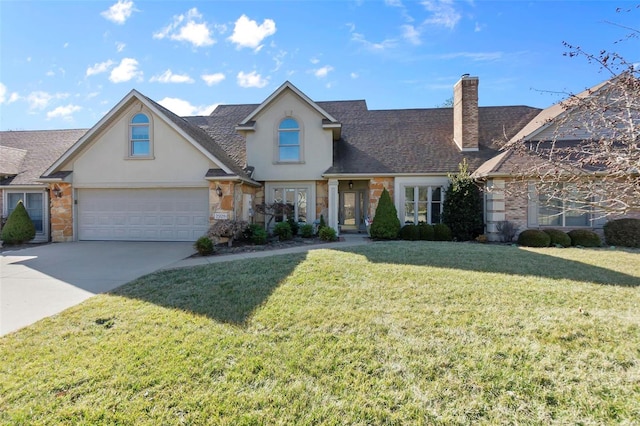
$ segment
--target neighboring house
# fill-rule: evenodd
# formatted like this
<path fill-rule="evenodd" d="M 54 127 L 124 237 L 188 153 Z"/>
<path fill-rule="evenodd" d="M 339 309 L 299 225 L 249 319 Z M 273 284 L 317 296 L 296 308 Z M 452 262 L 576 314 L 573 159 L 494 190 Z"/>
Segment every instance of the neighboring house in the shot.
<path fill-rule="evenodd" d="M 491 186 L 506 178 L 499 174 L 506 154 L 499 151 L 504 140 L 520 136 L 544 110 L 524 106 L 478 107 L 478 78 L 465 75 L 454 86 L 454 108 L 368 110 L 365 100 L 315 102 L 287 81 L 259 105 L 220 105 L 209 116 L 179 117 L 133 89 L 89 131 L 0 132 L 3 216 L 7 216 L 19 196 L 28 199 L 29 194 L 39 194 L 42 238 L 54 241 L 91 240 L 143 240 L 196 241 L 215 220 L 230 219 L 265 222 L 252 211 L 257 203 L 282 201 L 292 205 L 294 219 L 311 224 L 323 215 L 328 224 L 341 232 L 366 231 L 365 218 L 373 217 L 382 188 L 389 190 L 402 223 L 440 223 L 444 192 L 449 183 L 448 174 L 457 172 L 459 163 L 466 158 L 472 171 L 479 170 Z M 494 197 L 488 200 L 486 215 L 491 236 L 497 220 L 515 220 L 524 227 L 541 225 L 528 220 L 531 210 L 526 200 L 501 201 Z"/>

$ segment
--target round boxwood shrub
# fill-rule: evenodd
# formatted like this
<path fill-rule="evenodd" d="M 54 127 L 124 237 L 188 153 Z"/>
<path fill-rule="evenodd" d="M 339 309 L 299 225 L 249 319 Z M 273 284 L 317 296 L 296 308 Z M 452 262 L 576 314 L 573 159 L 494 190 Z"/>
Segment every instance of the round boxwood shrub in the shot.
<path fill-rule="evenodd" d="M 268 238 L 268 234 L 262 225 L 258 224 L 250 224 L 246 229 L 244 235 L 245 239 L 250 242 L 257 245 L 262 245 L 266 244 Z"/>
<path fill-rule="evenodd" d="M 22 200 L 20 200 L 13 211 L 12 211 L 2 229 L 2 232 L 0 237 L 5 244 L 21 244 L 35 238 L 36 230 L 34 225 L 30 218 L 26 209 L 23 204 Z"/>
<path fill-rule="evenodd" d="M 521 232 L 519 236 L 517 241 L 519 245 L 530 247 L 548 247 L 551 242 L 551 238 L 548 234 L 543 231 L 535 229 L 528 229 Z"/>
<path fill-rule="evenodd" d="M 199 254 L 203 256 L 212 255 L 215 251 L 215 247 L 212 240 L 207 236 L 202 236 L 194 243 L 194 247 Z"/>
<path fill-rule="evenodd" d="M 299 224 L 294 218 L 290 218 L 286 221 L 288 222 L 291 228 L 292 234 L 293 236 L 297 236 L 299 231 Z"/>
<path fill-rule="evenodd" d="M 429 241 L 433 241 L 434 239 L 434 229 L 432 225 L 424 223 L 422 223 L 418 225 L 420 240 Z"/>
<path fill-rule="evenodd" d="M 312 224 L 304 224 L 300 226 L 299 231 L 299 235 L 303 238 L 312 238 L 314 235 L 314 229 Z"/>
<path fill-rule="evenodd" d="M 370 228 L 370 234 L 373 239 L 394 239 L 398 237 L 398 234 L 401 228 L 400 222 L 397 216 L 397 211 L 386 188 L 384 188 L 379 200 L 378 205 L 375 212 L 375 216 L 372 224 Z"/>
<path fill-rule="evenodd" d="M 290 224 L 287 222 L 280 222 L 275 225 L 273 232 L 273 234 L 277 236 L 278 237 L 280 241 L 290 240 L 293 236 Z"/>
<path fill-rule="evenodd" d="M 319 238 L 324 241 L 335 241 L 337 240 L 337 236 L 336 231 L 332 227 L 326 226 L 319 230 Z"/>
<path fill-rule="evenodd" d="M 568 234 L 560 230 L 554 229 L 545 229 L 544 231 L 550 238 L 550 246 L 554 246 L 571 247 L 571 239 Z"/>
<path fill-rule="evenodd" d="M 606 244 L 609 245 L 640 248 L 640 219 L 628 218 L 609 221 L 604 226 L 604 231 Z"/>
<path fill-rule="evenodd" d="M 408 240 L 415 241 L 420 239 L 420 232 L 417 225 L 412 224 L 408 224 L 404 226 L 403 226 L 400 231 L 399 236 L 402 240 Z"/>
<path fill-rule="evenodd" d="M 442 223 L 438 224 L 433 225 L 434 235 L 434 240 L 437 241 L 451 241 L 452 239 L 452 232 L 450 228 L 446 225 Z"/>
<path fill-rule="evenodd" d="M 572 246 L 593 247 L 600 247 L 602 244 L 600 237 L 594 232 L 589 230 L 582 229 L 578 230 L 573 230 L 567 233 L 571 239 Z"/>

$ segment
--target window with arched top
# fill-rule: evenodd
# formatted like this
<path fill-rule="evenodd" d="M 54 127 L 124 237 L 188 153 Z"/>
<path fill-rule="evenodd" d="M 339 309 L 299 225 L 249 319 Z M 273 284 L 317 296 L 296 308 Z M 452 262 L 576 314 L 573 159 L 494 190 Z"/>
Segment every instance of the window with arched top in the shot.
<path fill-rule="evenodd" d="M 287 162 L 296 162 L 301 160 L 300 127 L 297 121 L 292 118 L 287 118 L 282 120 L 278 128 L 278 161 Z"/>
<path fill-rule="evenodd" d="M 151 155 L 150 121 L 150 119 L 146 114 L 140 113 L 136 113 L 132 118 L 130 122 L 130 150 L 129 155 L 133 157 L 143 156 L 142 157 Z"/>

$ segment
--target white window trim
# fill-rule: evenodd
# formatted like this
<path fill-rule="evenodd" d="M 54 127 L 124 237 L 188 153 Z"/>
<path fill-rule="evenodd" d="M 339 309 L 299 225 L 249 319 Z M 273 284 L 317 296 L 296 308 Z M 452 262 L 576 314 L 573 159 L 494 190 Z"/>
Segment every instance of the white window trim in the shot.
<path fill-rule="evenodd" d="M 415 187 L 419 186 L 426 187 L 441 187 L 442 194 L 441 207 L 441 212 L 442 210 L 445 196 L 445 192 L 450 183 L 449 179 L 446 177 L 396 177 L 394 184 L 394 191 L 396 195 L 394 203 L 398 214 L 398 218 L 403 225 L 404 222 L 405 188 L 408 187 Z M 427 204 L 427 219 L 430 224 L 431 222 L 431 211 L 430 207 L 431 203 L 431 196 L 432 190 L 429 190 Z"/>
<path fill-rule="evenodd" d="M 574 228 L 590 229 L 594 227 L 594 215 L 593 208 L 589 208 L 588 215 L 587 225 L 566 225 L 566 210 L 564 203 L 561 212 L 558 216 L 562 218 L 562 224 L 554 225 L 540 224 L 540 203 L 539 198 L 540 194 L 535 184 L 531 183 L 529 186 L 529 206 L 527 218 L 527 223 L 528 227 L 549 228 L 565 228 L 576 229 Z"/>
<path fill-rule="evenodd" d="M 138 107 L 127 115 L 126 134 L 125 159 L 132 160 L 154 160 L 154 129 L 153 116 L 151 112 L 145 108 Z M 132 155 L 132 139 L 131 128 L 134 126 L 131 122 L 137 114 L 145 114 L 149 120 L 148 127 L 149 125 L 149 155 Z"/>
<path fill-rule="evenodd" d="M 275 182 L 276 181 L 266 183 L 265 188 L 265 195 L 266 203 L 269 204 L 274 202 L 274 190 L 279 188 L 288 189 L 303 189 L 307 191 L 307 222 L 312 224 L 316 219 L 316 198 L 315 181 L 281 181 Z"/>
<path fill-rule="evenodd" d="M 36 236 L 33 241 L 44 241 L 48 240 L 49 230 L 49 208 L 48 210 L 49 201 L 48 194 L 46 190 L 39 188 L 35 189 L 11 189 L 3 188 L 2 201 L 2 217 L 6 219 L 8 216 L 9 205 L 8 200 L 8 194 L 23 194 L 23 200 L 26 198 L 24 194 L 33 193 L 41 193 L 42 195 L 43 228 L 42 232 L 36 232 Z"/>
<path fill-rule="evenodd" d="M 275 127 L 274 142 L 274 151 L 273 164 L 281 165 L 296 164 L 305 164 L 304 155 L 304 126 L 303 122 L 299 117 L 289 114 L 284 116 L 278 120 Z M 299 160 L 280 160 L 280 126 L 285 119 L 293 119 L 298 123 L 299 143 Z"/>

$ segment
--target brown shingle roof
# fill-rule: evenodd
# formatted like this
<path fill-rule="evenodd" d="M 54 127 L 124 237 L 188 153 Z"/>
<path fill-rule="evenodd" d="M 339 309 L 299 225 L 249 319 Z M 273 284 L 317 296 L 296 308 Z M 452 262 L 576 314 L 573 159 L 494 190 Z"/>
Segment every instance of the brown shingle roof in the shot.
<path fill-rule="evenodd" d="M 41 184 L 36 181 L 47 169 L 56 160 L 80 138 L 88 129 L 74 129 L 69 130 L 25 131 L 4 131 L 0 132 L 0 145 L 5 147 L 21 149 L 26 151 L 22 164 L 21 169 L 17 175 L 3 180 L 0 184 L 5 185 L 30 185 Z"/>

